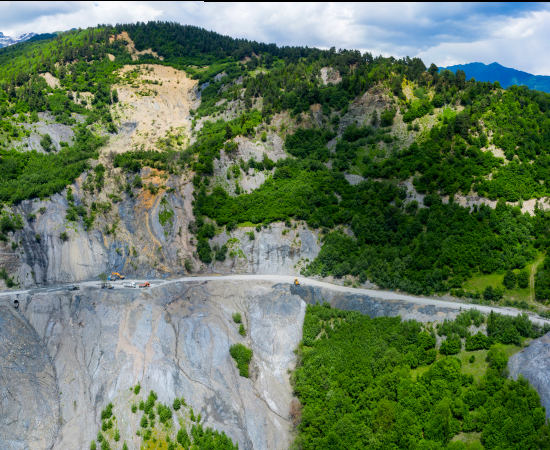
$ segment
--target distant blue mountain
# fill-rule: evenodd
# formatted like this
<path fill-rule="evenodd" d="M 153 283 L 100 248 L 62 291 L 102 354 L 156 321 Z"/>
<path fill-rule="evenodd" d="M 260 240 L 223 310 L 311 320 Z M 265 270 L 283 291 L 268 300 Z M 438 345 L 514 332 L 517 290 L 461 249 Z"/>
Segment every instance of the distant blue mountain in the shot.
<path fill-rule="evenodd" d="M 550 92 L 550 76 L 535 75 L 514 69 L 505 67 L 497 63 L 487 65 L 477 62 L 467 64 L 444 67 L 440 68 L 440 71 L 446 69 L 456 72 L 456 70 L 463 70 L 466 74 L 466 79 L 474 78 L 478 81 L 489 81 L 491 82 L 498 81 L 503 88 L 513 85 L 524 85 L 532 89 L 538 90 L 546 92 Z"/>

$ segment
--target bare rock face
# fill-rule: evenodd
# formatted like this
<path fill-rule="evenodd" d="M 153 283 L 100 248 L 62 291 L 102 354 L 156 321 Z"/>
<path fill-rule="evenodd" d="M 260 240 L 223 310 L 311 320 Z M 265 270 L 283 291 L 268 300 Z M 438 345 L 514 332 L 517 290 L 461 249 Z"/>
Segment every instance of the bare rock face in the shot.
<path fill-rule="evenodd" d="M 54 368 L 48 352 L 43 342 L 36 332 L 19 313 L 8 304 L 0 304 L 0 448 L 4 450 L 35 450 L 51 448 L 56 438 L 60 418 L 59 399 Z"/>
<path fill-rule="evenodd" d="M 0 316 L 0 449 L 88 449 L 101 425 L 100 412 L 111 401 L 114 405 L 114 413 L 121 424 L 121 442 L 126 441 L 130 449 L 139 449 L 139 443 L 136 437 L 140 416 L 129 413 L 128 402 L 136 402 L 130 388 L 141 382 L 143 396 L 153 389 L 163 403 L 171 404 L 175 397 L 183 397 L 203 419 L 203 424 L 225 432 L 244 449 L 288 449 L 291 438 L 288 415 L 292 394 L 287 371 L 295 366 L 294 350 L 301 338 L 305 304 L 285 286 L 274 286 L 270 283 L 220 282 L 196 283 L 169 283 L 145 292 L 131 289 L 111 292 L 89 287 L 76 294 L 63 292 L 18 296 L 22 306 L 14 313 L 11 304 L 15 298 L 1 299 Z M 241 378 L 228 348 L 237 341 L 254 350 L 248 378 Z M 231 314 L 241 312 L 247 336 L 240 336 Z"/>
<path fill-rule="evenodd" d="M 313 304 L 327 302 L 334 308 L 351 311 L 357 311 L 372 318 L 381 317 L 395 317 L 399 316 L 404 320 L 415 320 L 419 322 L 442 322 L 446 319 L 455 319 L 459 312 L 459 304 L 455 309 L 444 307 L 439 307 L 432 305 L 420 305 L 400 300 L 383 300 L 363 295 L 344 293 L 328 289 L 315 286 L 299 286 L 291 285 L 290 292 L 299 297 L 308 304 Z"/>
<path fill-rule="evenodd" d="M 273 223 L 267 228 L 263 228 L 259 231 L 251 227 L 235 229 L 229 237 L 225 232 L 215 237 L 213 241 L 219 245 L 227 244 L 229 249 L 228 258 L 223 262 L 218 262 L 213 265 L 212 271 L 217 273 L 230 274 L 236 273 L 298 275 L 303 267 L 316 258 L 319 253 L 321 246 L 317 232 L 302 224 L 298 225 L 294 228 L 287 228 L 284 223 Z"/>
<path fill-rule="evenodd" d="M 521 375 L 530 382 L 540 395 L 542 404 L 546 409 L 546 416 L 550 419 L 550 332 L 542 337 L 530 343 L 528 347 L 513 355 L 510 359 L 508 365 L 511 377 L 515 379 Z"/>

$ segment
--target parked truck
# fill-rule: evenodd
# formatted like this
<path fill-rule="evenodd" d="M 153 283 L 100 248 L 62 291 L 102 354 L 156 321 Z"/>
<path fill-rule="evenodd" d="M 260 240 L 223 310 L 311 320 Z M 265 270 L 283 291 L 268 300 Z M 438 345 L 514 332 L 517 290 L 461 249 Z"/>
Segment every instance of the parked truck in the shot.
<path fill-rule="evenodd" d="M 136 288 L 136 283 L 134 282 L 125 282 L 123 285 L 123 287 L 130 288 Z"/>
<path fill-rule="evenodd" d="M 139 288 L 146 288 L 150 287 L 150 283 L 148 282 L 143 283 L 139 284 Z"/>

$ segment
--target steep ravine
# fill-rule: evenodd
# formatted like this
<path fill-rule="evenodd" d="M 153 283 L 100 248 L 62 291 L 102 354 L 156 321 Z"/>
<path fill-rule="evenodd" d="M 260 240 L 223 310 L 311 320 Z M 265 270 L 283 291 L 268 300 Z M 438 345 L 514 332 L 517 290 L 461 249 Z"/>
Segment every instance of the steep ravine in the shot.
<path fill-rule="evenodd" d="M 9 450 L 46 449 L 86 449 L 100 427 L 100 412 L 109 402 L 113 402 L 122 438 L 133 448 L 137 448 L 138 417 L 128 412 L 129 388 L 140 382 L 144 392 L 156 391 L 161 402 L 169 403 L 176 397 L 183 397 L 203 418 L 204 424 L 225 432 L 244 449 L 287 450 L 292 437 L 288 415 L 292 392 L 288 376 L 295 363 L 294 350 L 300 342 L 306 303 L 329 301 L 336 307 L 358 310 L 372 316 L 388 315 L 431 322 L 455 317 L 458 311 L 397 301 L 385 301 L 313 287 L 309 288 L 263 282 L 221 281 L 170 283 L 145 291 L 128 289 L 111 292 L 87 287 L 80 291 L 12 295 L 0 301 L 0 448 Z M 238 341 L 253 349 L 250 379 L 240 377 L 228 348 Z M 231 315 L 240 311 L 248 334 L 241 338 Z M 18 309 L 12 307 L 15 298 L 21 303 Z"/>

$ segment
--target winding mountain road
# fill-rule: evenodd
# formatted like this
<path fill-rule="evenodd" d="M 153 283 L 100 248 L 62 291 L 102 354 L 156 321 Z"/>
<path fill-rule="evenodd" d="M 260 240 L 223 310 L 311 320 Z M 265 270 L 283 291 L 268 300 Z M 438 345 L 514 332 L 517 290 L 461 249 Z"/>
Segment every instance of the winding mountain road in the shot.
<path fill-rule="evenodd" d="M 297 277 L 302 286 L 315 286 L 333 290 L 333 291 L 391 301 L 392 300 L 403 301 L 420 305 L 432 305 L 440 307 L 455 309 L 476 309 L 484 313 L 488 313 L 492 310 L 505 315 L 515 316 L 522 311 L 510 307 L 490 306 L 479 305 L 457 301 L 449 301 L 431 298 L 400 294 L 395 292 L 340 286 L 312 279 Z M 148 280 L 151 285 L 150 289 L 171 283 L 188 282 L 229 281 L 248 281 L 255 282 L 267 281 L 275 283 L 293 283 L 296 277 L 285 275 L 210 275 L 208 276 L 197 276 L 173 278 L 164 280 L 126 279 L 122 281 L 110 282 L 115 290 L 126 289 L 122 284 L 131 282 L 140 283 Z M 75 285 L 82 287 L 95 287 L 100 288 L 101 282 L 95 280 L 83 282 L 53 285 L 23 290 L 8 290 L 0 291 L 0 298 L 20 294 L 26 294 L 45 293 L 66 290 L 68 286 Z M 530 319 L 534 322 L 543 324 L 550 323 L 550 320 L 542 318 L 530 311 Z"/>

